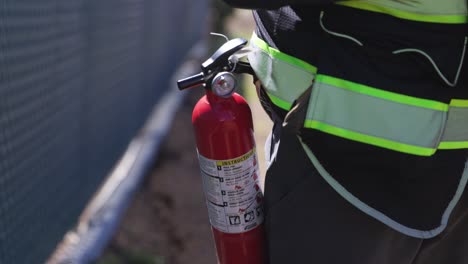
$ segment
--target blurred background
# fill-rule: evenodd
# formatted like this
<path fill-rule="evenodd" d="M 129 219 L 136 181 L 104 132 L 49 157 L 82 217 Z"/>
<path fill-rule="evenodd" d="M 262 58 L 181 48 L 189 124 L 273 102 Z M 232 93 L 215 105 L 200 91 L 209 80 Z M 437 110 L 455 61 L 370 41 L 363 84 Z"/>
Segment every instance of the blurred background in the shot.
<path fill-rule="evenodd" d="M 176 80 L 198 72 L 200 63 L 225 41 L 208 33 L 217 32 L 228 36 L 249 38 L 254 27 L 250 11 L 231 9 L 220 0 L 72 0 L 0 0 L 0 264 L 69 263 L 96 263 L 105 264 L 134 263 L 147 264 L 217 263 L 203 194 L 191 123 L 191 112 L 196 101 L 203 95 L 203 91 L 178 92 L 175 86 Z M 271 125 L 258 104 L 251 78 L 245 78 L 241 92 L 248 100 L 253 111 L 259 156 L 263 162 L 262 146 Z M 262 162 L 261 173 L 266 172 Z"/>

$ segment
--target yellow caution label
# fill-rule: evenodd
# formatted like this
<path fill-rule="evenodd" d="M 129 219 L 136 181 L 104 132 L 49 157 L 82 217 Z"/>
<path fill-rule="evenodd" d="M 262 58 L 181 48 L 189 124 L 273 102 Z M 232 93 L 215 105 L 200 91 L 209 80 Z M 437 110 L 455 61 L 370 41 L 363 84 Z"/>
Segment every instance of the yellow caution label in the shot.
<path fill-rule="evenodd" d="M 255 152 L 255 148 L 253 149 L 247 153 L 241 156 L 234 159 L 227 160 L 217 161 L 217 166 L 228 166 L 237 164 L 242 162 L 250 158 Z"/>

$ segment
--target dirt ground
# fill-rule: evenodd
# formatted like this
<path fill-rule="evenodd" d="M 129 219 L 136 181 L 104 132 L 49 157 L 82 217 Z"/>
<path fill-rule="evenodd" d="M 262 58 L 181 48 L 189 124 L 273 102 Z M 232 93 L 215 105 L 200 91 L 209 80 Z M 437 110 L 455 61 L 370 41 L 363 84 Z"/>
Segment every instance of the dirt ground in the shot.
<path fill-rule="evenodd" d="M 194 136 L 191 130 L 191 112 L 194 105 L 200 96 L 200 93 L 193 93 L 188 96 L 175 117 L 172 128 L 161 150 L 152 172 L 145 180 L 122 221 L 119 229 L 103 257 L 98 263 L 155 263 L 159 264 L 206 263 L 216 263 L 209 222 L 205 205 L 195 148 Z"/>

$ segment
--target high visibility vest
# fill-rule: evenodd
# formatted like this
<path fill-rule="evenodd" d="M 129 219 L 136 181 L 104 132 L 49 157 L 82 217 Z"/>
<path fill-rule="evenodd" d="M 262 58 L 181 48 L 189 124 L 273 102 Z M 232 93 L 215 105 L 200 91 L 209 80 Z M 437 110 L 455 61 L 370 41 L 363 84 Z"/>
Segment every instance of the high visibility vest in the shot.
<path fill-rule="evenodd" d="M 324 41 L 325 50 L 310 50 L 324 56 L 311 56 L 309 61 L 317 61 L 317 66 L 292 56 L 270 46 L 254 34 L 251 40 L 252 52 L 248 54 L 249 61 L 272 103 L 278 108 L 289 111 L 294 103 L 307 89 L 311 88 L 304 124 L 305 131 L 301 135 L 314 135 L 319 139 L 332 139 L 328 135 L 334 136 L 351 141 L 349 145 L 343 140 L 336 140 L 337 145 L 329 147 L 334 150 L 342 150 L 344 144 L 358 147 L 356 151 L 371 150 L 367 154 L 392 152 L 392 157 L 410 155 L 412 160 L 424 160 L 418 156 L 431 156 L 427 160 L 437 159 L 443 154 L 467 155 L 461 153 L 468 149 L 468 87 L 456 86 L 457 77 L 453 81 L 448 81 L 431 58 L 421 50 L 417 51 L 423 60 L 427 60 L 447 85 L 442 84 L 438 96 L 438 84 L 431 81 L 425 82 L 431 84 L 431 94 L 424 98 L 418 97 L 427 95 L 418 87 L 392 88 L 392 81 L 383 81 L 379 84 L 380 74 L 385 77 L 387 73 L 378 71 L 386 66 L 369 72 L 378 74 L 372 78 L 367 78 L 368 68 L 374 66 L 363 60 L 362 68 L 354 71 L 338 68 L 344 65 L 353 66 L 354 61 L 341 61 L 342 54 L 347 59 L 356 58 L 356 67 L 360 67 L 360 60 L 375 53 L 371 42 L 369 46 L 373 50 L 365 51 L 367 43 L 361 43 L 358 38 L 329 30 L 321 24 L 323 30 L 334 36 L 322 37 L 320 32 L 310 38 Z M 447 198 L 447 207 L 434 209 L 441 215 L 437 216 L 425 208 L 420 210 L 425 212 L 418 221 L 420 225 L 398 216 L 398 212 L 389 209 L 388 204 L 368 203 L 369 196 L 361 196 L 364 191 L 353 187 L 350 181 L 343 182 L 339 180 L 351 175 L 333 175 L 329 172 L 330 166 L 337 166 L 322 156 L 314 154 L 319 152 L 329 154 L 328 150 L 315 150 L 305 142 L 310 139 L 299 137 L 305 152 L 321 176 L 335 191 L 361 211 L 402 233 L 416 238 L 431 238 L 441 233 L 447 227 L 449 217 L 464 191 L 468 181 L 468 160 L 460 178 L 450 177 L 451 182 L 447 183 L 454 187 L 458 181 L 456 189 L 442 188 L 440 194 Z M 375 12 L 370 14 L 371 18 L 380 17 L 379 13 L 383 13 L 382 20 L 393 22 L 395 17 L 399 19 L 395 25 L 407 24 L 422 28 L 428 23 L 437 23 L 435 31 L 443 35 L 446 28 L 452 30 L 456 28 L 456 37 L 449 35 L 450 39 L 446 43 L 453 49 L 459 46 L 461 57 L 457 73 L 466 74 L 468 65 L 462 67 L 466 50 L 467 37 L 464 48 L 462 35 L 466 21 L 466 0 L 427 0 L 409 1 L 371 0 L 365 1 L 351 0 L 337 3 L 345 7 L 334 6 L 329 12 L 343 12 L 350 7 Z M 359 47 L 343 42 L 334 37 L 344 37 L 358 45 L 365 44 Z M 335 28 L 341 22 L 337 19 L 332 21 L 330 29 Z M 369 79 L 376 80 L 372 87 L 364 81 Z M 341 158 L 354 153 L 336 153 Z M 387 34 L 384 29 L 376 34 L 381 36 Z M 458 49 L 446 53 L 456 56 Z M 441 175 L 440 180 L 443 185 L 446 175 Z M 380 49 L 377 53 L 381 55 L 388 52 Z M 456 93 L 459 98 L 447 98 Z M 436 225 L 436 217 L 440 217 L 440 224 Z M 411 188 L 409 183 L 401 182 L 406 187 Z M 385 58 L 391 58 L 392 52 L 388 53 Z M 372 190 L 380 186 L 367 186 Z M 391 199 L 392 193 L 387 196 L 379 196 Z M 431 193 L 424 193 L 425 197 L 430 197 Z M 327 60 L 328 55 L 333 55 L 331 60 Z M 387 89 L 378 86 L 386 84 Z M 368 32 L 363 32 L 363 36 L 368 36 Z M 408 205 L 407 210 L 415 209 Z M 352 72 L 345 75 L 341 72 Z M 403 79 L 400 83 L 407 84 Z M 457 43 L 451 43 L 454 38 Z M 381 148 L 377 150 L 370 146 Z M 326 148 L 327 141 L 322 147 Z M 332 44 L 327 50 L 328 44 Z"/>
<path fill-rule="evenodd" d="M 423 22 L 427 22 L 453 24 L 467 23 L 467 4 L 466 0 L 419 0 L 415 1 L 407 0 L 398 1 L 392 0 L 350 0 L 346 1 L 339 1 L 337 4 L 360 9 L 382 13 L 388 14 L 399 18 Z"/>
<path fill-rule="evenodd" d="M 298 58 L 291 56 L 271 47 L 254 34 L 250 43 L 254 51 L 249 55 L 249 60 L 257 76 L 262 82 L 272 102 L 278 107 L 288 111 L 296 99 L 314 82 L 304 127 L 317 130 L 351 140 L 413 155 L 430 156 L 440 149 L 468 149 L 468 99 L 454 98 L 448 103 L 405 95 L 318 73 L 316 67 Z M 400 2 L 388 0 L 351 0 L 337 3 L 341 5 L 383 13 L 405 19 L 434 23 L 467 23 L 467 6 L 465 0 L 418 0 L 416 6 L 406 5 Z M 467 38 L 466 37 L 462 57 L 465 53 Z M 416 13 L 416 8 L 423 10 Z"/>

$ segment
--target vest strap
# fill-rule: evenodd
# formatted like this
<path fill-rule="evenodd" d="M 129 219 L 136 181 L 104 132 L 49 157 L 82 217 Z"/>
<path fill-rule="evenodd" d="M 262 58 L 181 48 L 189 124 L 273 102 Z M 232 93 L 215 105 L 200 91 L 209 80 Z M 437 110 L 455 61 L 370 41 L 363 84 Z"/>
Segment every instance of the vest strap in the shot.
<path fill-rule="evenodd" d="M 463 107 L 464 104 L 468 104 L 468 100 L 452 100 L 452 104 L 446 104 L 441 102 L 403 95 L 378 89 L 329 76 L 318 74 L 315 81 L 304 126 L 351 140 L 414 155 L 427 156 L 433 155 L 437 149 L 459 149 L 468 147 L 468 107 Z"/>
<path fill-rule="evenodd" d="M 250 43 L 254 51 L 248 54 L 249 61 L 257 76 L 265 88 L 268 95 L 273 103 L 284 110 L 289 111 L 293 103 L 311 84 L 317 71 L 316 67 L 306 62 L 294 57 L 281 52 L 278 50 L 268 46 L 268 44 L 253 34 Z"/>
<path fill-rule="evenodd" d="M 273 103 L 283 109 L 289 111 L 294 101 L 298 98 L 313 84 L 305 121 L 303 127 L 317 130 L 351 140 L 409 154 L 424 156 L 431 156 L 439 149 L 461 149 L 468 148 L 468 100 L 453 99 L 449 104 L 442 102 L 404 95 L 317 73 L 317 68 L 303 61 L 271 48 L 264 42 L 254 35 L 251 42 L 253 52 L 249 54 L 249 61 L 257 76 L 261 81 Z"/>

